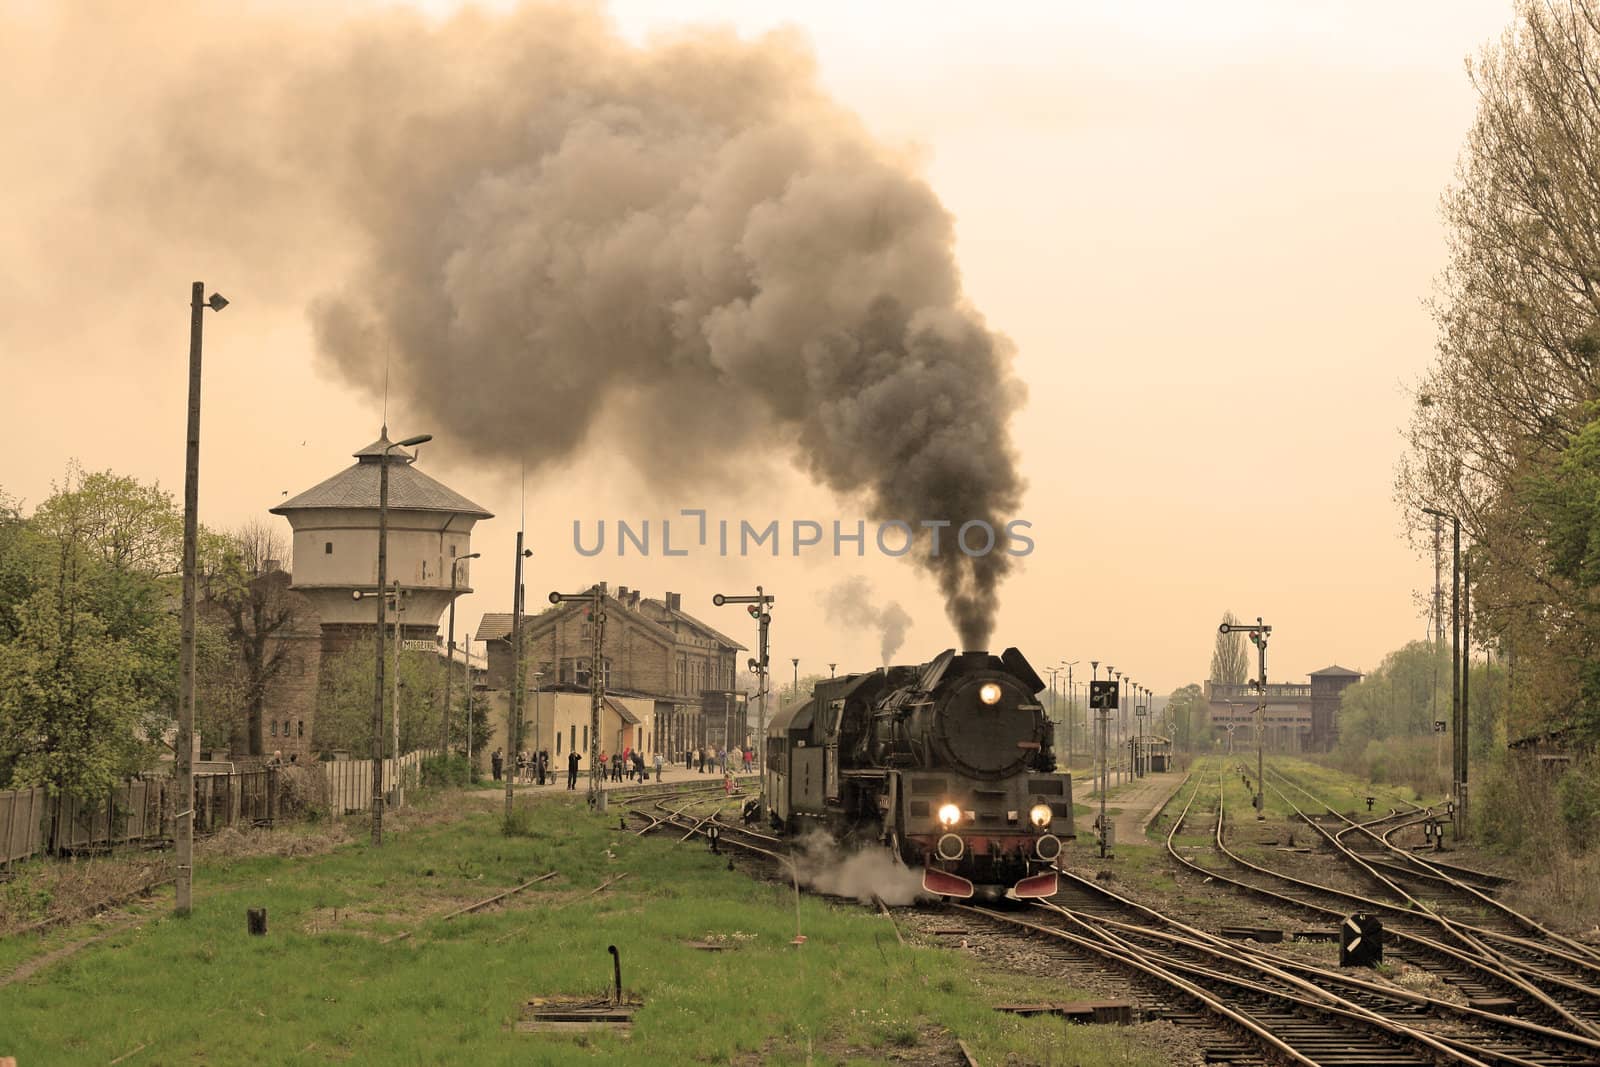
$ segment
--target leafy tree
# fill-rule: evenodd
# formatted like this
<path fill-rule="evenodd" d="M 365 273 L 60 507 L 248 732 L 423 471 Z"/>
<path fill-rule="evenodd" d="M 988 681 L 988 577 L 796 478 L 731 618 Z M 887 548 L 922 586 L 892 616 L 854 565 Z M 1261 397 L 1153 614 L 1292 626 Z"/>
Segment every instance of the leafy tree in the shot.
<path fill-rule="evenodd" d="M 145 765 L 174 709 L 177 686 L 177 589 L 170 562 L 181 549 L 181 518 L 168 493 L 107 472 L 88 475 L 70 466 L 65 480 L 27 519 L 9 498 L 0 519 L 0 542 L 6 549 L 0 569 L 0 782 L 95 793 Z"/>
<path fill-rule="evenodd" d="M 1418 530 L 1425 526 L 1424 507 L 1442 508 L 1460 517 L 1470 550 L 1475 630 L 1512 661 L 1516 706 L 1507 706 L 1511 734 L 1576 721 L 1591 740 L 1600 736 L 1600 622 L 1594 612 L 1599 574 L 1592 555 L 1595 402 L 1600 399 L 1600 254 L 1592 221 L 1600 215 L 1600 137 L 1600 15 L 1593 0 L 1517 0 L 1513 26 L 1469 68 L 1480 103 L 1443 210 L 1450 233 L 1450 257 L 1433 307 L 1439 334 L 1437 359 L 1420 384 L 1397 483 L 1398 497 Z"/>
<path fill-rule="evenodd" d="M 329 749 L 345 749 L 362 756 L 371 752 L 374 672 L 373 648 L 364 640 L 324 665 L 315 727 L 317 747 Z M 401 753 L 438 746 L 444 684 L 444 662 L 432 652 L 401 651 L 399 672 Z M 394 689 L 393 658 L 386 660 L 383 745 L 386 755 L 393 755 L 392 724 Z M 474 737 L 475 745 L 487 739 L 487 725 L 483 734 Z M 392 645 L 386 655 L 393 656 Z"/>
<path fill-rule="evenodd" d="M 1205 697 L 1203 687 L 1197 683 L 1190 683 L 1173 692 L 1168 700 L 1166 715 L 1171 724 L 1174 748 L 1178 750 L 1193 751 L 1198 747 L 1209 748 L 1209 703 Z"/>
<path fill-rule="evenodd" d="M 1249 662 L 1244 647 L 1243 635 L 1239 632 L 1223 633 L 1218 631 L 1215 640 L 1209 679 L 1217 684 L 1242 685 L 1248 680 Z M 1222 616 L 1221 622 L 1226 625 L 1239 626 L 1239 621 L 1230 610 Z"/>

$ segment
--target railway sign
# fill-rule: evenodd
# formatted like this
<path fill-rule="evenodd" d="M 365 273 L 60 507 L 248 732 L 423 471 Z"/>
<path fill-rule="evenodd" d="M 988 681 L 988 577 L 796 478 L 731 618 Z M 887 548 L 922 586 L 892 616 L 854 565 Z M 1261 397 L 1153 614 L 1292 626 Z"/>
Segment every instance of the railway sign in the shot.
<path fill-rule="evenodd" d="M 1090 710 L 1116 710 L 1118 706 L 1118 683 L 1113 680 L 1097 681 L 1091 681 L 1090 704 Z"/>
<path fill-rule="evenodd" d="M 1135 707 L 1135 712 L 1136 716 L 1142 717 L 1147 715 L 1148 711 L 1147 707 L 1143 705 L 1139 705 Z"/>
<path fill-rule="evenodd" d="M 437 646 L 435 641 L 431 640 L 415 639 L 404 639 L 401 644 L 403 650 L 410 651 L 431 651 L 435 650 Z"/>
<path fill-rule="evenodd" d="M 1434 733 L 1441 734 L 1446 732 L 1447 724 L 1446 720 L 1434 720 L 1433 725 Z"/>

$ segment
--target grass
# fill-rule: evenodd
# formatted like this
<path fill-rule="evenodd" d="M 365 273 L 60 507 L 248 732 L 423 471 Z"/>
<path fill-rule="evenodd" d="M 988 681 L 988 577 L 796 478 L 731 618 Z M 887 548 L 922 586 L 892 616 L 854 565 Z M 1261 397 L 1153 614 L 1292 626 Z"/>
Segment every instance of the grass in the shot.
<path fill-rule="evenodd" d="M 218 858 L 196 870 L 196 911 L 183 920 L 163 908 L 26 980 L 0 988 L 0 1053 L 30 1064 L 215 1062 L 437 1064 L 686 1062 L 771 1064 L 917 1062 L 923 1051 L 947 1054 L 959 1035 L 982 1061 L 1142 1065 L 1163 1063 L 1160 1049 L 1141 1048 L 1135 1032 L 995 1013 L 992 1003 L 1090 996 L 1079 989 L 983 967 L 959 951 L 897 942 L 883 918 L 811 896 L 801 899 L 798 922 L 808 941 L 795 948 L 796 905 L 791 891 L 753 881 L 704 849 L 626 834 L 567 796 L 541 799 L 516 820 L 527 836 L 505 836 L 494 806 L 452 794 L 441 803 L 473 809 L 390 837 L 380 850 L 361 839 L 319 856 Z M 626 991 L 643 998 L 632 1036 L 520 1034 L 511 1028 L 530 996 L 603 994 L 611 983 L 610 944 L 619 946 Z M 81 924 L 45 938 L 14 938 L 1 944 L 7 968 L 94 929 Z M 553 869 L 561 874 L 485 912 L 442 922 L 440 915 Z M 246 936 L 247 907 L 268 908 L 269 936 Z M 685 942 L 720 937 L 738 948 L 716 953 L 697 952 Z M 629 876 L 598 896 L 587 892 L 623 871 Z"/>

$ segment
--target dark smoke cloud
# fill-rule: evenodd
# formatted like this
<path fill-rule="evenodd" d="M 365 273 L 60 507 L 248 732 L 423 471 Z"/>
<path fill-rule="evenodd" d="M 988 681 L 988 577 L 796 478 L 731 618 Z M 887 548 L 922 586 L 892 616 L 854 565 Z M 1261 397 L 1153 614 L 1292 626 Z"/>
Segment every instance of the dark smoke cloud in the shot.
<path fill-rule="evenodd" d="M 788 455 L 818 482 L 860 503 L 873 520 L 984 519 L 999 531 L 1017 508 L 1022 488 L 1007 428 L 1024 390 L 1010 372 L 1011 347 L 964 298 L 953 254 L 953 222 L 909 158 L 876 142 L 853 116 L 823 95 L 805 44 L 786 32 L 747 42 L 727 32 L 695 31 L 634 47 L 594 9 L 529 5 L 505 16 L 470 10 L 441 23 L 399 11 L 344 21 L 240 15 L 130 130 L 103 182 L 108 199 L 145 212 L 183 212 L 181 227 L 229 226 L 264 257 L 330 256 L 342 277 L 311 308 L 321 358 L 350 384 L 380 390 L 386 357 L 417 421 L 481 460 L 538 469 L 589 448 L 618 450 L 659 485 L 686 489 L 728 476 L 745 453 Z M 1003 544 L 978 560 L 954 551 L 948 529 L 937 558 L 917 553 L 936 578 L 965 648 L 986 647 L 1007 562 Z"/>
<path fill-rule="evenodd" d="M 817 596 L 829 622 L 846 627 L 876 630 L 880 635 L 881 665 L 889 665 L 904 641 L 913 620 L 898 602 L 892 601 L 880 606 L 867 579 L 858 575 L 840 581 Z"/>

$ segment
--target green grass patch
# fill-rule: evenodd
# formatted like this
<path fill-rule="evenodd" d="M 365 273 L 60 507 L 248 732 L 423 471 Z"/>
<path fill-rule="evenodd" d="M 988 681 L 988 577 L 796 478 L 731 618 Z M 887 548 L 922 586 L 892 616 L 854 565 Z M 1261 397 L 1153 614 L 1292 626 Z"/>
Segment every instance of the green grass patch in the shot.
<path fill-rule="evenodd" d="M 792 890 L 756 882 L 703 848 L 618 831 L 614 817 L 591 816 L 578 798 L 548 797 L 520 808 L 513 821 L 527 832 L 506 836 L 499 812 L 453 793 L 438 802 L 482 809 L 389 837 L 382 849 L 360 841 L 320 856 L 211 862 L 196 871 L 196 912 L 186 920 L 160 915 L 125 928 L 31 978 L 0 989 L 0 1052 L 27 1064 L 104 1063 L 144 1046 L 122 1063 L 424 1064 L 575 1063 L 869 1063 L 926 1049 L 945 1057 L 960 1036 L 982 1061 L 1144 1065 L 1165 1062 L 1128 1031 L 998 1014 L 991 1007 L 1002 1000 L 1081 999 L 1084 990 L 979 966 L 964 952 L 916 944 L 899 945 L 885 920 L 865 909 L 802 897 L 797 914 L 805 944 L 793 947 L 797 911 Z M 521 1034 L 512 1029 L 524 1002 L 532 996 L 602 995 L 611 982 L 610 944 L 620 948 L 625 989 L 644 1000 L 631 1036 Z M 10 964 L 86 936 L 82 925 L 41 938 L 16 938 L 0 947 Z M 443 914 L 554 869 L 561 873 L 483 912 L 443 921 Z M 245 910 L 268 908 L 269 936 L 247 936 Z M 719 938 L 735 948 L 715 953 L 696 951 L 687 942 Z M 624 872 L 628 876 L 598 895 L 589 890 Z"/>

